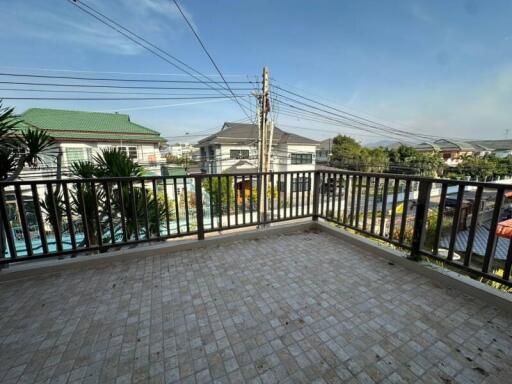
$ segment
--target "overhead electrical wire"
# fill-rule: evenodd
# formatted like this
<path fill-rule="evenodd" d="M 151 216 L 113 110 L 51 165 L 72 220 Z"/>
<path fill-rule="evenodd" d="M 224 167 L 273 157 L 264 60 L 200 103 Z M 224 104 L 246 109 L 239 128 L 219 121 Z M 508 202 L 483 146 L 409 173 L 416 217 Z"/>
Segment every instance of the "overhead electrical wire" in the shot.
<path fill-rule="evenodd" d="M 205 78 L 211 81 L 212 79 L 198 71 L 189 65 L 137 34 L 128 29 L 107 16 L 88 5 L 84 1 L 72 0 L 66 0 L 71 4 L 90 16 L 129 39 L 131 41 L 168 63 L 174 67 L 201 82 Z M 248 115 L 245 109 L 241 107 L 244 114 L 250 119 L 252 119 L 250 115 Z M 226 96 L 222 91 L 216 90 L 224 96 Z M 236 103 L 240 106 L 240 102 L 235 98 Z M 210 85 L 207 82 L 206 85 Z"/>
<path fill-rule="evenodd" d="M 0 76 L 18 77 L 41 78 L 57 79 L 76 80 L 100 81 L 121 82 L 140 82 L 163 83 L 187 83 L 196 84 L 198 83 L 205 84 L 209 83 L 214 84 L 225 84 L 225 81 L 218 81 L 210 80 L 206 81 L 188 80 L 171 80 L 149 79 L 136 79 L 104 78 L 83 77 L 75 76 L 65 76 L 43 75 L 30 74 L 8 73 L 0 73 Z M 248 81 L 229 81 L 229 83 L 240 84 L 253 84 L 256 82 Z"/>
<path fill-rule="evenodd" d="M 179 5 L 177 0 L 173 0 L 174 3 L 179 12 L 191 30 L 204 51 L 210 60 L 212 64 L 224 82 L 227 88 L 234 98 L 237 103 L 244 113 L 246 113 L 245 109 L 240 103 L 238 99 L 231 88 L 227 82 L 220 69 L 211 55 L 207 49 L 205 45 L 199 36 Z M 251 116 L 246 116 L 249 117 Z"/>

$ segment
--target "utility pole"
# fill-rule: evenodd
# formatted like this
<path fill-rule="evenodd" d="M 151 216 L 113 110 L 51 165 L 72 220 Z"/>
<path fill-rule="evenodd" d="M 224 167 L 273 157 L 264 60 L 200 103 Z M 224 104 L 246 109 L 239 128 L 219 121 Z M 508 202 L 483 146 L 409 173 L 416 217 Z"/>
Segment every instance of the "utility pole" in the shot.
<path fill-rule="evenodd" d="M 259 164 L 259 172 L 266 173 L 270 171 L 270 164 L 273 129 L 273 125 L 268 122 L 268 114 L 270 110 L 269 85 L 269 72 L 268 67 L 264 67 L 262 77 L 262 93 L 259 100 L 260 104 L 259 117 L 259 152 L 258 156 Z M 266 212 L 263 208 L 265 204 L 263 203 L 266 198 L 267 185 L 268 177 L 261 175 L 259 184 L 260 218 L 262 221 L 266 221 Z"/>

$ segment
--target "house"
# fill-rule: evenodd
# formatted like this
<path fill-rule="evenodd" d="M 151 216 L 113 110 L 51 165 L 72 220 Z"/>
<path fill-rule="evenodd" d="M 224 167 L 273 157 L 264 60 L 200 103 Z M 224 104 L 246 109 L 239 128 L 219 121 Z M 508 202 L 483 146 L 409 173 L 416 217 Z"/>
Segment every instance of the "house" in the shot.
<path fill-rule="evenodd" d="M 316 162 L 317 164 L 324 163 L 328 163 L 330 160 L 332 147 L 333 143 L 333 139 L 331 137 L 320 142 L 316 151 Z"/>
<path fill-rule="evenodd" d="M 159 148 L 166 141 L 158 132 L 142 126 L 131 121 L 129 115 L 122 114 L 35 108 L 30 108 L 19 116 L 22 122 L 17 129 L 24 130 L 31 128 L 37 128 L 46 130 L 48 134 L 55 139 L 62 157 L 62 168 L 64 176 L 70 164 L 77 161 L 92 160 L 95 154 L 105 148 L 113 147 L 118 148 L 147 169 L 149 173 L 160 174 L 160 165 L 162 161 Z M 55 174 L 56 160 L 52 158 L 52 163 L 45 165 L 41 170 L 26 170 L 21 174 L 21 178 L 26 178 L 50 176 Z"/>
<path fill-rule="evenodd" d="M 505 139 L 507 140 L 485 140 L 471 141 L 470 144 L 482 146 L 490 149 L 495 156 L 503 158 L 512 155 L 512 140 Z"/>
<path fill-rule="evenodd" d="M 220 131 L 199 141 L 197 145 L 200 149 L 201 167 L 205 173 L 221 173 L 226 172 L 235 173 L 239 171 L 247 172 L 257 170 L 258 164 L 258 134 L 259 130 L 257 125 L 225 122 Z M 276 172 L 280 171 L 309 170 L 314 170 L 316 159 L 316 150 L 319 142 L 293 133 L 289 133 L 275 127 L 273 134 L 270 170 Z"/>
<path fill-rule="evenodd" d="M 433 142 L 424 142 L 414 146 L 415 149 L 420 152 L 440 152 L 447 166 L 455 166 L 459 164 L 463 157 L 470 155 L 484 155 L 492 152 L 491 149 L 479 144 L 461 141 L 442 139 L 440 139 Z"/>
<path fill-rule="evenodd" d="M 170 145 L 166 153 L 176 158 L 184 158 L 186 157 L 190 159 L 196 154 L 197 150 L 197 148 L 192 145 L 188 143 L 175 143 L 177 144 Z"/>
<path fill-rule="evenodd" d="M 258 137 L 259 129 L 257 125 L 226 122 L 220 131 L 197 142 L 200 149 L 201 169 L 206 173 L 227 173 L 234 174 L 245 173 L 245 174 L 258 172 Z M 316 151 L 319 142 L 293 133 L 289 133 L 275 127 L 273 133 L 270 172 L 302 171 L 315 171 Z M 312 189 L 312 180 L 306 173 L 301 176 L 293 177 L 289 175 L 278 180 L 274 180 L 274 185 L 282 195 L 287 191 L 307 191 Z M 251 180 L 236 180 L 237 196 L 249 195 L 251 190 L 255 188 L 256 179 Z"/>

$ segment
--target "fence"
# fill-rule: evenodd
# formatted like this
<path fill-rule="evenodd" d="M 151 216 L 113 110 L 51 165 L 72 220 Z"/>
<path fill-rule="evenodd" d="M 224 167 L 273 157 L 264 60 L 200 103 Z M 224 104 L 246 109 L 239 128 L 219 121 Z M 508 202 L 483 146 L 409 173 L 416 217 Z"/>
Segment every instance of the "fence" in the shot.
<path fill-rule="evenodd" d="M 509 285 L 512 262 L 512 247 L 509 238 L 496 236 L 496 231 L 505 227 L 503 221 L 512 215 L 508 200 L 510 185 L 448 180 L 388 174 L 363 173 L 348 171 L 301 171 L 293 172 L 199 175 L 181 177 L 103 178 L 4 182 L 0 183 L 1 264 L 53 256 L 75 255 L 81 252 L 103 251 L 111 248 L 187 236 L 196 236 L 201 241 L 206 233 L 309 217 L 315 220 L 322 219 L 410 251 L 414 257 L 425 255 L 465 271 Z"/>

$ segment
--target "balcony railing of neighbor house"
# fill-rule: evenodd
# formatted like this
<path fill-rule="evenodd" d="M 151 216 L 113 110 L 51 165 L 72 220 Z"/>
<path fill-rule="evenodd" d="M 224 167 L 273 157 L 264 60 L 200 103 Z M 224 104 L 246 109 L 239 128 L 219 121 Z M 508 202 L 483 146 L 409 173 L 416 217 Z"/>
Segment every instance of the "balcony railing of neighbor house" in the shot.
<path fill-rule="evenodd" d="M 236 174 L 208 174 L 179 177 L 164 176 L 131 178 L 108 178 L 2 182 L 0 186 L 1 246 L 0 265 L 15 262 L 54 256 L 75 256 L 79 253 L 96 252 L 119 247 L 194 235 L 201 241 L 206 233 L 305 218 L 321 219 L 408 251 L 412 257 L 427 256 L 466 272 L 511 286 L 510 275 L 512 264 L 512 222 L 508 221 L 512 213 L 508 201 L 512 193 L 512 185 L 447 180 L 412 176 L 341 171 L 301 171 L 287 172 Z"/>

